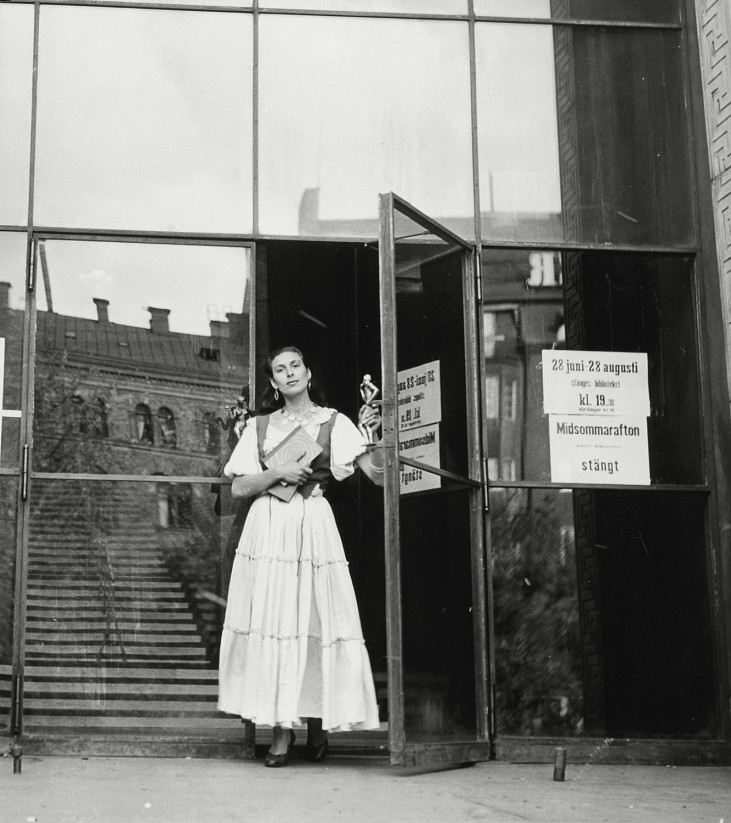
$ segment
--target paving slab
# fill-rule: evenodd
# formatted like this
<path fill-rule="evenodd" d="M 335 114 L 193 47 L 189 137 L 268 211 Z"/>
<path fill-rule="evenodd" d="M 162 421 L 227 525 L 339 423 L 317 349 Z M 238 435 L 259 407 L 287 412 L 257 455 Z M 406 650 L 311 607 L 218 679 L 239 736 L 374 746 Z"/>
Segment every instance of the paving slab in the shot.
<path fill-rule="evenodd" d="M 21 774 L 13 774 L 12 758 L 0 759 L 0 823 L 263 823 L 347 821 L 351 823 L 446 823 L 539 821 L 549 823 L 731 823 L 731 767 L 682 767 L 569 765 L 564 783 L 553 781 L 553 766 L 489 763 L 466 768 L 416 773 L 392 769 L 384 759 L 336 757 L 318 765 L 295 759 L 284 769 L 266 769 L 260 761 L 99 757 L 23 757 Z"/>

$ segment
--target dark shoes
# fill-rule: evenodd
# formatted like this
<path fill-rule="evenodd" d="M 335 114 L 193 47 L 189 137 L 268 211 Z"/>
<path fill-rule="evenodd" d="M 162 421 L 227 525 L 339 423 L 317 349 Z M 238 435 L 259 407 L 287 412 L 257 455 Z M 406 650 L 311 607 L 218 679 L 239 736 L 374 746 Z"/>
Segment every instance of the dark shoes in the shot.
<path fill-rule="evenodd" d="M 290 737 L 287 751 L 282 754 L 273 754 L 270 750 L 266 755 L 264 761 L 264 766 L 274 768 L 287 766 L 289 762 L 291 753 L 293 749 L 295 741 L 295 732 L 289 729 L 289 737 Z"/>
<path fill-rule="evenodd" d="M 263 765 L 273 768 L 288 766 L 295 741 L 295 732 L 289 729 L 289 741 L 287 751 L 281 754 L 274 754 L 270 751 L 266 754 Z M 310 761 L 316 763 L 321 763 L 326 759 L 328 751 L 328 740 L 326 735 L 324 739 L 319 745 L 312 745 L 308 740 L 304 753 L 305 758 Z"/>
<path fill-rule="evenodd" d="M 326 736 L 322 743 L 316 746 L 313 745 L 308 742 L 305 750 L 305 756 L 308 761 L 319 763 L 325 760 L 328 752 L 328 740 Z"/>

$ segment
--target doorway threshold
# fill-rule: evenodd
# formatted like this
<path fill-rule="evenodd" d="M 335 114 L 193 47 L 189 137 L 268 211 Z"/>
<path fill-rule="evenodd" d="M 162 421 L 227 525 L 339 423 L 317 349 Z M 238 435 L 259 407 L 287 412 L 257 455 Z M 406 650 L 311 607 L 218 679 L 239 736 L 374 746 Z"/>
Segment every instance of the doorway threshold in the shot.
<path fill-rule="evenodd" d="M 382 723 L 380 729 L 369 731 L 353 731 L 330 733 L 329 738 L 329 756 L 341 757 L 389 757 L 388 727 L 386 723 Z M 263 757 L 271 743 L 272 732 L 270 727 L 257 727 L 255 737 L 257 757 Z M 296 749 L 305 745 L 306 737 L 306 726 L 297 726 L 294 730 L 297 738 Z"/>

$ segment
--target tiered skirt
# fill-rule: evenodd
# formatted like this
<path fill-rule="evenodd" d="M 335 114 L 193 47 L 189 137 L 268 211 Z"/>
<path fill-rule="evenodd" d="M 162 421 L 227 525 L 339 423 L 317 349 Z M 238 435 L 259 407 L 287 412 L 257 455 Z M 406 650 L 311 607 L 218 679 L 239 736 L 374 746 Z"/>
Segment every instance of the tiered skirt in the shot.
<path fill-rule="evenodd" d="M 321 494 L 305 499 L 297 493 L 289 504 L 267 494 L 255 499 L 249 511 L 232 569 L 219 664 L 219 709 L 262 725 L 290 727 L 309 717 L 321 717 L 324 730 L 375 729 L 380 725 L 369 655 L 365 646 L 356 599 L 343 546 L 330 505 Z"/>

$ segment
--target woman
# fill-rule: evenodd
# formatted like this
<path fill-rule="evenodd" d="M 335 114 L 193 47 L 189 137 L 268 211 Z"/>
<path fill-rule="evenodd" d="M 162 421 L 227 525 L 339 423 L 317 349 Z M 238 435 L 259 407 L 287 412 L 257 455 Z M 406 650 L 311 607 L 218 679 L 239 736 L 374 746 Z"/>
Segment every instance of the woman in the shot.
<path fill-rule="evenodd" d="M 372 674 L 348 567 L 332 511 L 323 494 L 330 479 L 341 480 L 353 473 L 356 464 L 380 486 L 383 469 L 371 460 L 375 452 L 367 451 L 363 434 L 344 416 L 313 402 L 310 395 L 311 373 L 300 350 L 290 346 L 271 353 L 266 362 L 270 414 L 259 416 L 248 424 L 223 472 L 233 478 L 232 496 L 254 498 L 237 550 L 232 572 L 221 646 L 219 670 L 219 709 L 273 728 L 272 745 L 264 761 L 267 767 L 287 766 L 294 741 L 292 726 L 307 718 L 307 757 L 318 762 L 326 758 L 328 730 L 378 729 L 379 721 Z M 323 447 L 309 467 L 294 461 L 266 469 L 261 459 L 299 425 Z M 359 424 L 373 432 L 381 425 L 378 410 L 365 404 L 359 412 Z M 295 484 L 299 490 L 288 503 L 267 491 L 280 485 Z"/>

